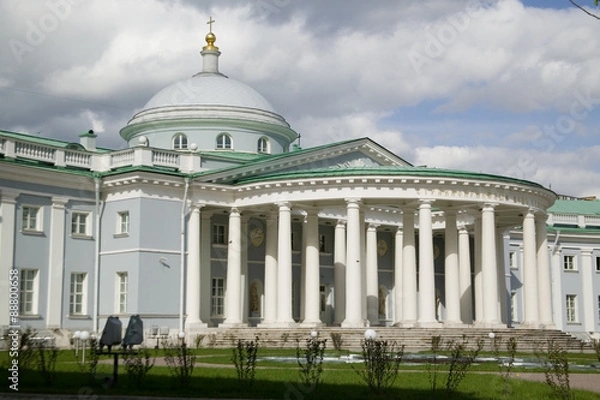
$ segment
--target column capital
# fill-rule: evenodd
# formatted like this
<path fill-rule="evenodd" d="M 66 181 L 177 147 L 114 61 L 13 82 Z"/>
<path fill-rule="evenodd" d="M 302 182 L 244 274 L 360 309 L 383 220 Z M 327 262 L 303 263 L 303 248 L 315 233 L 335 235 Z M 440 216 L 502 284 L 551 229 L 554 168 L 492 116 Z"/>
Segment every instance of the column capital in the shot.
<path fill-rule="evenodd" d="M 199 210 L 207 206 L 205 202 L 195 202 L 191 201 L 189 207 L 193 210 Z"/>
<path fill-rule="evenodd" d="M 345 198 L 344 200 L 348 205 L 348 206 L 352 205 L 356 205 L 357 207 L 362 204 L 362 199 L 360 198 Z"/>
<path fill-rule="evenodd" d="M 369 223 L 367 229 L 369 231 L 376 231 L 377 229 L 380 225 L 375 223 Z"/>
<path fill-rule="evenodd" d="M 239 209 L 240 208 L 234 207 L 233 206 L 230 210 L 230 216 L 233 215 L 240 215 L 241 213 Z"/>
<path fill-rule="evenodd" d="M 52 198 L 52 207 L 55 208 L 63 208 L 64 210 L 65 205 L 68 203 L 69 199 L 68 197 L 59 196 L 55 196 L 53 197 Z"/>
<path fill-rule="evenodd" d="M 483 204 L 482 211 L 493 211 L 499 204 L 500 203 L 494 202 L 486 202 Z"/>
<path fill-rule="evenodd" d="M 435 199 L 425 198 L 421 199 L 419 199 L 419 208 L 431 208 L 431 204 L 435 202 Z"/>
<path fill-rule="evenodd" d="M 458 228 L 458 232 L 461 234 L 467 234 L 469 233 L 466 225 L 459 225 Z"/>
<path fill-rule="evenodd" d="M 346 226 L 346 221 L 341 219 L 338 219 L 336 223 L 336 228 L 345 228 Z"/>
<path fill-rule="evenodd" d="M 4 189 L 0 190 L 0 202 L 3 203 L 7 203 L 14 204 L 16 203 L 16 199 L 20 194 L 20 192 L 16 190 L 10 189 Z"/>
<path fill-rule="evenodd" d="M 286 210 L 284 209 L 291 210 L 291 203 L 289 202 L 278 202 L 276 203 L 275 203 L 280 210 Z"/>

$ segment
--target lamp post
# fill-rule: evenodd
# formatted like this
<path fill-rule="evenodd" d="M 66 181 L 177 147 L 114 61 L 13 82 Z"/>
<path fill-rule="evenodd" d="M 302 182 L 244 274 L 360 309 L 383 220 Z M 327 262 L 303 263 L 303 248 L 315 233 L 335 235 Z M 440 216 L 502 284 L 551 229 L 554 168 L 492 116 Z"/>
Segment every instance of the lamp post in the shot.
<path fill-rule="evenodd" d="M 82 364 L 85 364 L 85 352 L 86 342 L 90 337 L 90 335 L 88 331 L 84 331 L 80 333 L 80 337 L 83 342 L 82 349 Z"/>
<path fill-rule="evenodd" d="M 78 357 L 79 343 L 81 332 L 78 330 L 74 332 L 73 336 L 75 347 L 75 355 L 76 359 Z"/>

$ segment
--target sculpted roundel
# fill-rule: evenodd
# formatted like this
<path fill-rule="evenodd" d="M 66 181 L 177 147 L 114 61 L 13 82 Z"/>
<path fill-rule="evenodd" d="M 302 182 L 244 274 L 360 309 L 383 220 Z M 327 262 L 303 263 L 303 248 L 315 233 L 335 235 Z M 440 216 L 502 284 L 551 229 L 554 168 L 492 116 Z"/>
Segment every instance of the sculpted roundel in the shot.
<path fill-rule="evenodd" d="M 263 244 L 265 235 L 262 229 L 257 227 L 253 229 L 250 233 L 250 238 L 251 242 L 255 247 L 259 247 Z"/>

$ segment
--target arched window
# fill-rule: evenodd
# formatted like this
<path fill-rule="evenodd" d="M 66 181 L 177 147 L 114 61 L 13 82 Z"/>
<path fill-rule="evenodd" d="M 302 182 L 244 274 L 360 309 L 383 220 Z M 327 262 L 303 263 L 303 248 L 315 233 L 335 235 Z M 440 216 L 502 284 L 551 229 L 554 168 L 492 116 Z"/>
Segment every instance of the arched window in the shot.
<path fill-rule="evenodd" d="M 186 135 L 182 133 L 177 133 L 173 138 L 173 149 L 180 150 L 189 148 L 188 147 L 188 140 Z"/>
<path fill-rule="evenodd" d="M 217 138 L 216 143 L 216 148 L 219 149 L 232 149 L 232 141 L 231 136 L 225 133 L 221 133 Z"/>
<path fill-rule="evenodd" d="M 261 137 L 258 141 L 257 149 L 258 153 L 270 153 L 269 142 L 268 138 L 264 137 Z"/>

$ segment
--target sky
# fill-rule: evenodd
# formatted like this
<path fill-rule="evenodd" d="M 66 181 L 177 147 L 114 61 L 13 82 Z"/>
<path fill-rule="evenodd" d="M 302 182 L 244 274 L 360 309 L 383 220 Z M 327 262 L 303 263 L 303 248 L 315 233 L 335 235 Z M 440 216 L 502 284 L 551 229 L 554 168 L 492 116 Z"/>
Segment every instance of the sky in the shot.
<path fill-rule="evenodd" d="M 228 76 L 249 85 L 261 93 L 301 136 L 302 148 L 367 136 L 413 164 L 503 175 L 535 181 L 565 196 L 600 196 L 600 22 L 572 6 L 569 0 L 404 0 L 400 1 L 316 0 L 186 0 L 0 0 L 0 129 L 77 142 L 79 134 L 92 128 L 99 135 L 98 146 L 120 149 L 127 146 L 118 133 L 157 91 L 177 81 L 191 76 L 202 69 L 201 51 L 211 15 L 215 20 L 213 27 L 221 53 L 219 70 Z M 591 0 L 580 0 L 590 11 L 600 13 Z"/>

